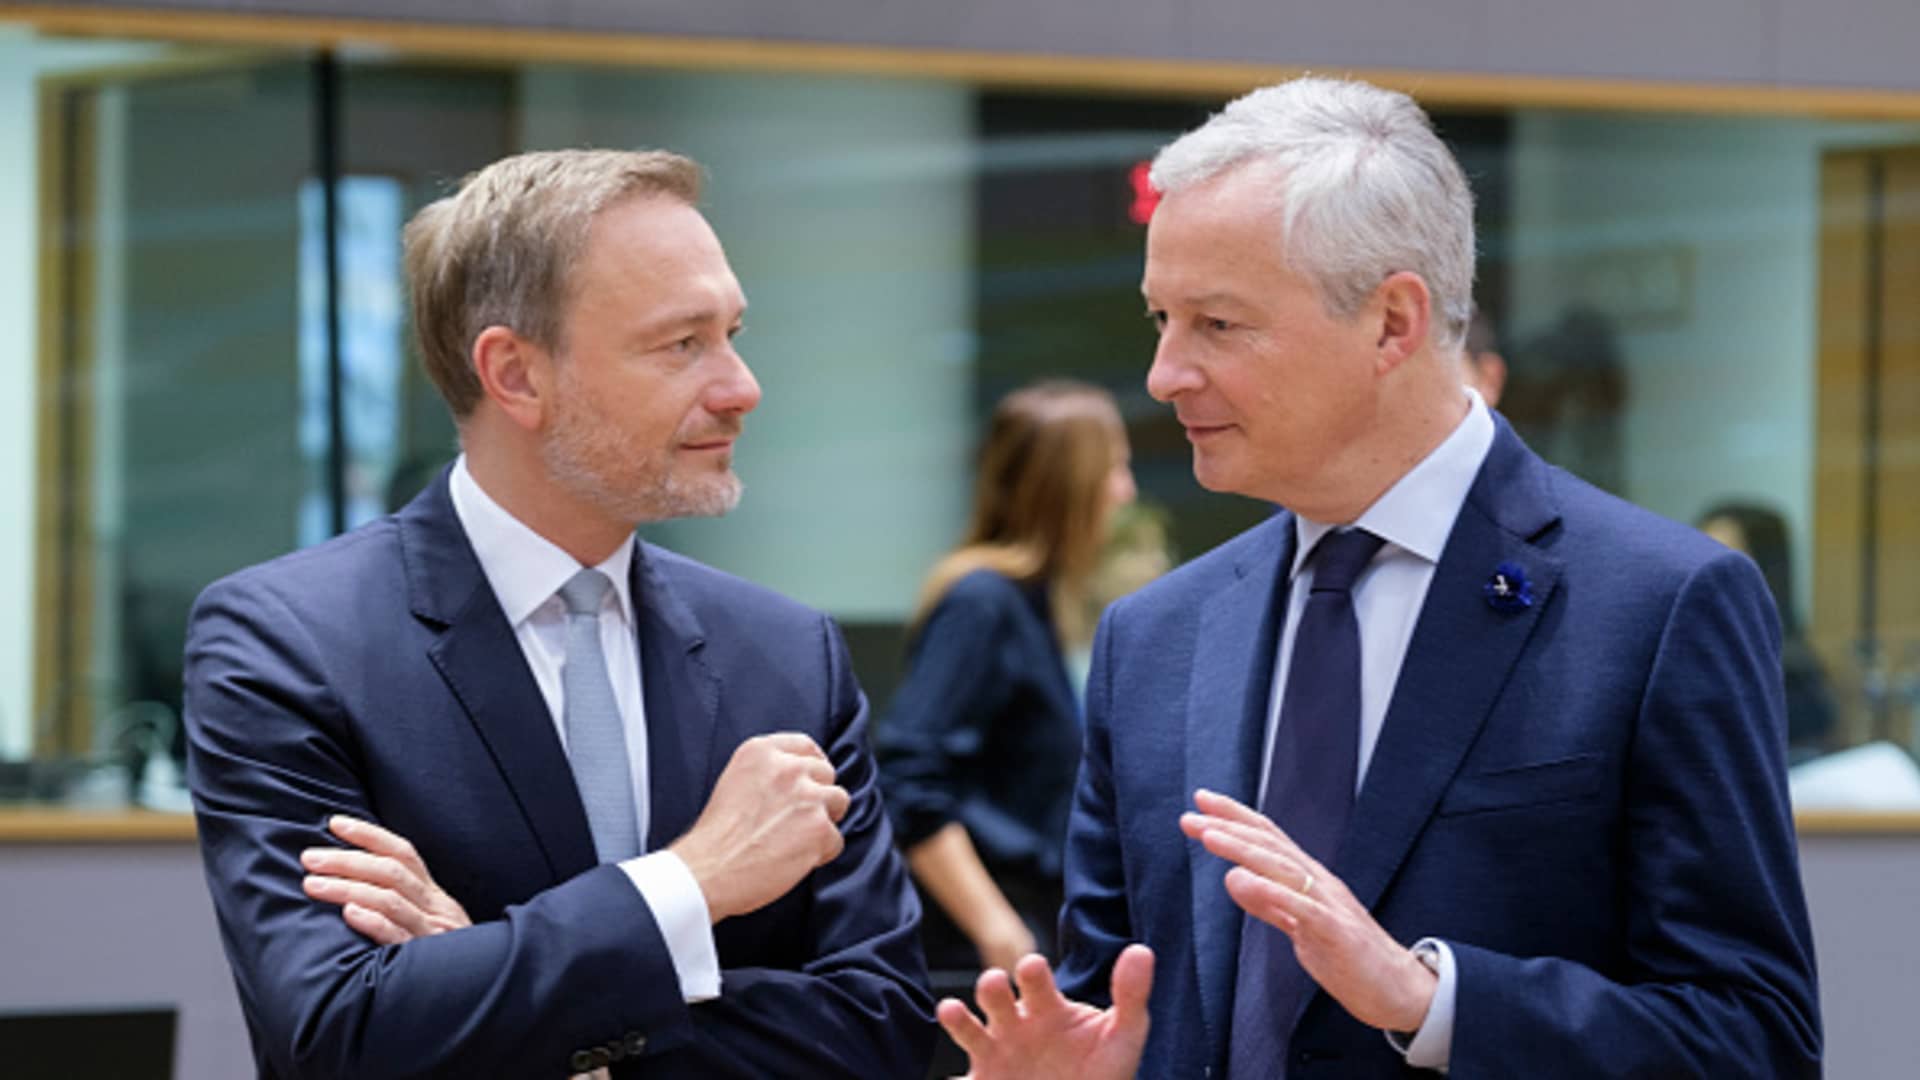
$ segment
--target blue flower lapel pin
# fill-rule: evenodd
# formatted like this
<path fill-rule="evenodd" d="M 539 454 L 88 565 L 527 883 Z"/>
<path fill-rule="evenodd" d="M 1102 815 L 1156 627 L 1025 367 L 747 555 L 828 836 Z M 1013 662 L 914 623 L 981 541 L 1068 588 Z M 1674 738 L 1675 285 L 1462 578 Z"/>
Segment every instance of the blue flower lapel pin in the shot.
<path fill-rule="evenodd" d="M 1483 587 L 1483 594 L 1489 606 L 1497 611 L 1510 614 L 1522 611 L 1532 606 L 1533 598 L 1530 583 L 1521 567 L 1511 562 L 1501 562 Z"/>

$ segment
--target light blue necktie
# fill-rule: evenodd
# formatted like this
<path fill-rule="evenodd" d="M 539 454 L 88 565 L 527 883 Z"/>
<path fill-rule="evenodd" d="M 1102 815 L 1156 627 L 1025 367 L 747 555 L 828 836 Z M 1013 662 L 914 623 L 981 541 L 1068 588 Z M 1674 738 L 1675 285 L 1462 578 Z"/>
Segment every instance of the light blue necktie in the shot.
<path fill-rule="evenodd" d="M 600 571 L 588 567 L 575 574 L 558 590 L 567 610 L 565 658 L 563 673 L 563 717 L 570 763 L 588 818 L 599 862 L 608 864 L 641 854 L 636 804 L 623 725 L 601 645 L 599 615 L 604 598 L 614 583 Z"/>

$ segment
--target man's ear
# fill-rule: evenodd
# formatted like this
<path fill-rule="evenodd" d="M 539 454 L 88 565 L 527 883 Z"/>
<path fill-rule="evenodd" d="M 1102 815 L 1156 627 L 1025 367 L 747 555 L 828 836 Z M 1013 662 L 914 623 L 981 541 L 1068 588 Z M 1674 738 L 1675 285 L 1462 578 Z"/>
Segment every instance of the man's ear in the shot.
<path fill-rule="evenodd" d="M 1418 274 L 1408 271 L 1399 271 L 1388 276 L 1376 290 L 1370 308 L 1375 317 L 1378 334 L 1376 342 L 1378 372 L 1384 374 L 1396 368 L 1408 358 L 1426 347 L 1432 315 L 1432 299 L 1426 283 Z"/>
<path fill-rule="evenodd" d="M 551 406 L 552 388 L 552 357 L 548 351 L 504 326 L 494 325 L 484 329 L 475 339 L 471 356 L 473 367 L 486 397 L 514 424 L 528 431 L 538 430 L 544 423 Z"/>

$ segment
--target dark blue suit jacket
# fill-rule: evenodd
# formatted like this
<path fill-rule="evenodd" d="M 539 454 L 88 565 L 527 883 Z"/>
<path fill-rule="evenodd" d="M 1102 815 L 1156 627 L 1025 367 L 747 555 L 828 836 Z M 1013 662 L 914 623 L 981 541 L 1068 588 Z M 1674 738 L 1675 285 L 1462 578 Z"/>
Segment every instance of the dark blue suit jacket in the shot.
<path fill-rule="evenodd" d="M 1334 871 L 1398 941 L 1439 936 L 1454 948 L 1459 980 L 1450 1072 L 1453 1077 L 1817 1076 L 1821 1041 L 1812 954 L 1787 795 L 1778 620 L 1754 565 L 1700 534 L 1623 503 L 1538 460 L 1502 421 L 1434 574 Z M 1143 1077 L 1223 1077 L 1241 916 L 1221 884 L 1226 864 L 1185 839 L 1176 821 L 1201 786 L 1254 802 L 1278 626 L 1295 536 L 1293 517 L 1283 513 L 1112 607 L 1099 633 L 1088 696 L 1089 736 L 1069 835 L 1062 985 L 1073 996 L 1104 1003 L 1112 960 L 1130 940 L 1151 944 L 1158 959 Z M 1322 992 L 1303 1003 L 1282 1076 L 1381 1077 L 1410 1073 L 1399 1054 Z M 1482 588 L 1503 561 L 1523 569 L 1533 603 L 1498 611 Z"/>
<path fill-rule="evenodd" d="M 828 752 L 851 796 L 843 854 L 771 906 L 715 927 L 724 988 L 717 1002 L 686 1006 L 661 933 L 639 893 L 616 865 L 597 866 L 588 824 L 546 704 L 455 516 L 444 475 L 401 512 L 330 542 L 227 577 L 203 593 L 190 620 L 186 683 L 190 771 L 209 882 L 262 1076 L 562 1076 L 594 1061 L 595 1048 L 624 1059 L 614 1070 L 648 1076 L 917 1076 L 931 1048 L 932 1013 L 914 933 L 919 907 L 890 839 L 865 738 L 866 709 L 837 631 L 824 616 L 759 588 L 644 544 L 631 570 L 648 726 L 651 800 L 649 850 L 668 844 L 693 823 L 737 743 L 768 730 L 804 730 Z M 476 926 L 394 947 L 375 947 L 345 925 L 337 908 L 303 896 L 299 850 L 332 842 L 322 822 L 336 811 L 375 820 L 411 839 L 440 884 L 466 907 Z"/>

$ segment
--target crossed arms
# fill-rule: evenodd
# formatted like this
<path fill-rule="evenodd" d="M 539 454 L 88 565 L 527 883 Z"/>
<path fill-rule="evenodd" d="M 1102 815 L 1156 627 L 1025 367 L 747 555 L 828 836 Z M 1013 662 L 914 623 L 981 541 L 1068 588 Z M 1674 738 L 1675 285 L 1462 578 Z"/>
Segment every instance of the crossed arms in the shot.
<path fill-rule="evenodd" d="M 302 852 L 332 845 L 324 823 L 338 815 L 376 821 L 366 714 L 373 702 L 349 701 L 326 664 L 341 648 L 324 649 L 268 581 L 257 576 L 215 585 L 197 605 L 189 635 L 187 690 L 192 777 L 203 850 L 220 925 L 258 1052 L 275 1073 L 296 1076 L 566 1074 L 581 1047 L 642 1045 L 648 1055 L 676 1049 L 750 1073 L 773 1067 L 788 1075 L 902 1074 L 923 1058 L 930 1031 L 912 930 L 916 911 L 890 844 L 865 743 L 866 712 L 835 635 L 821 627 L 839 659 L 815 741 L 799 735 L 750 740 L 735 757 L 677 852 L 697 876 L 714 920 L 733 918 L 792 892 L 785 912 L 815 912 L 788 949 L 791 965 L 723 967 L 721 998 L 691 1008 L 684 999 L 659 925 L 631 881 L 616 865 L 594 867 L 557 883 L 539 881 L 492 917 L 470 925 L 450 894 L 431 908 L 435 933 L 423 935 L 374 905 L 356 905 L 351 919 L 307 893 Z M 446 762 L 417 761 L 407 779 L 467 780 L 432 774 Z M 527 836 L 513 817 L 498 830 L 501 844 L 523 844 Z M 494 867 L 432 867 L 468 883 Z M 896 903 L 850 902 L 866 890 L 881 890 Z M 502 864 L 528 866 L 525 852 L 502 850 Z M 488 829 L 488 822 L 459 821 L 455 828 Z"/>

